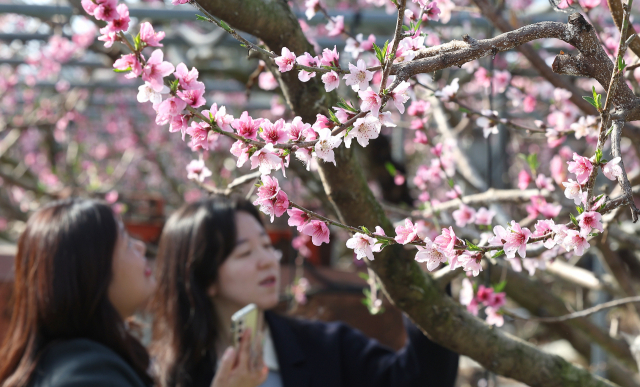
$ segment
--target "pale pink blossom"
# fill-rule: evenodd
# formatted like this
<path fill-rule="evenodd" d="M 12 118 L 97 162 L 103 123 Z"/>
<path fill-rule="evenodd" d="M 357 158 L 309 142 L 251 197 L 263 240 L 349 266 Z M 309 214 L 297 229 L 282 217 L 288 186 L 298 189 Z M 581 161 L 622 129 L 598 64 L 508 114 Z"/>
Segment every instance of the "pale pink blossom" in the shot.
<path fill-rule="evenodd" d="M 553 181 L 551 178 L 547 178 L 544 174 L 538 174 L 537 178 L 536 179 L 536 184 L 539 189 L 546 189 L 550 191 L 554 191 L 555 190 L 555 186 L 553 185 Z"/>
<path fill-rule="evenodd" d="M 377 240 L 364 234 L 360 233 L 355 233 L 346 243 L 346 247 L 354 250 L 357 259 L 367 258 L 370 260 L 374 260 L 372 248 L 377 242 Z"/>
<path fill-rule="evenodd" d="M 474 292 L 473 285 L 467 277 L 462 279 L 461 289 L 459 295 L 459 300 L 460 304 L 467 306 L 474 300 Z"/>
<path fill-rule="evenodd" d="M 174 66 L 170 63 L 163 60 L 163 52 L 159 49 L 154 50 L 142 71 L 142 79 L 150 83 L 151 86 L 155 91 L 160 92 L 164 85 L 163 78 L 174 72 Z"/>
<path fill-rule="evenodd" d="M 450 199 L 454 199 L 458 198 L 462 196 L 462 191 L 459 185 L 455 184 L 453 188 L 445 193 L 445 196 Z"/>
<path fill-rule="evenodd" d="M 521 258 L 526 258 L 526 246 L 529 239 L 531 235 L 531 231 L 527 228 L 522 228 L 517 222 L 513 221 L 511 223 L 510 230 L 504 234 L 504 240 L 506 241 L 504 244 L 504 250 L 507 258 L 515 258 L 515 254 L 517 251 Z"/>
<path fill-rule="evenodd" d="M 573 230 L 566 230 L 566 236 L 563 242 L 565 248 L 569 251 L 574 250 L 575 255 L 581 256 L 585 253 L 583 252 L 590 247 L 589 243 L 586 238 L 586 236 L 581 235 L 579 231 Z"/>
<path fill-rule="evenodd" d="M 577 175 L 577 182 L 581 184 L 585 184 L 589 178 L 590 175 L 593 169 L 593 166 L 591 162 L 588 158 L 581 156 L 574 152 L 573 155 L 573 162 L 569 161 L 568 164 L 568 171 Z"/>
<path fill-rule="evenodd" d="M 305 3 L 305 9 L 306 7 L 305 15 L 307 16 L 307 20 L 311 20 L 316 13 L 316 12 L 320 10 L 320 1 L 318 0 L 306 0 Z"/>
<path fill-rule="evenodd" d="M 426 113 L 429 109 L 431 104 L 427 101 L 423 100 L 414 100 L 412 102 L 407 109 L 407 114 L 410 116 L 421 116 Z"/>
<path fill-rule="evenodd" d="M 205 98 L 203 97 L 204 89 L 193 89 L 189 90 L 178 90 L 177 95 L 191 107 L 196 108 L 203 106 L 206 102 Z"/>
<path fill-rule="evenodd" d="M 164 45 L 159 42 L 164 39 L 165 35 L 165 31 L 155 32 L 151 23 L 147 22 L 140 23 L 140 38 L 142 42 L 146 43 L 147 46 L 161 47 Z"/>
<path fill-rule="evenodd" d="M 280 119 L 273 123 L 266 118 L 262 123 L 262 131 L 260 135 L 267 143 L 276 144 L 281 143 L 285 143 L 288 141 L 289 137 L 285 129 L 284 119 Z"/>
<path fill-rule="evenodd" d="M 106 26 L 100 29 L 100 33 L 104 35 L 111 33 L 116 33 L 122 31 L 127 31 L 129 27 L 130 19 L 129 14 L 129 10 L 126 4 L 121 3 L 116 7 L 116 11 L 113 15 L 113 19 L 108 22 Z"/>
<path fill-rule="evenodd" d="M 322 129 L 327 128 L 331 129 L 334 125 L 332 121 L 328 118 L 325 116 L 321 114 L 317 114 L 316 117 L 316 121 L 313 125 L 312 128 L 317 132 L 318 132 Z M 312 140 L 308 138 L 307 138 L 307 140 Z"/>
<path fill-rule="evenodd" d="M 266 90 L 272 90 L 276 89 L 279 85 L 278 81 L 277 80 L 270 71 L 266 71 L 259 74 L 258 79 L 258 85 L 261 89 Z"/>
<path fill-rule="evenodd" d="M 175 97 L 169 97 L 158 105 L 157 106 L 157 111 L 156 124 L 163 125 L 169 123 L 174 116 L 180 115 L 182 111 L 186 108 L 186 102 L 179 98 Z"/>
<path fill-rule="evenodd" d="M 418 1 L 423 9 L 423 20 L 431 20 L 438 21 L 441 10 L 437 7 L 437 3 L 434 1 L 429 3 L 428 0 L 418 0 Z"/>
<path fill-rule="evenodd" d="M 475 221 L 476 211 L 472 208 L 464 204 L 461 204 L 458 210 L 454 211 L 452 215 L 456 223 L 456 227 L 465 227 L 468 223 L 472 223 Z"/>
<path fill-rule="evenodd" d="M 226 113 L 226 107 L 222 106 L 218 107 L 216 103 L 214 103 L 209 110 L 203 110 L 202 113 L 205 117 L 209 117 L 220 129 L 226 132 L 233 132 L 231 125 L 234 121 L 234 117 Z"/>
<path fill-rule="evenodd" d="M 373 115 L 378 115 L 381 104 L 381 99 L 379 95 L 368 86 L 367 90 L 361 90 L 357 93 L 362 101 L 360 108 L 362 112 L 371 111 Z"/>
<path fill-rule="evenodd" d="M 565 168 L 565 164 L 561 156 L 555 155 L 551 160 L 550 165 L 550 169 L 551 175 L 554 180 L 558 185 L 562 185 L 562 181 L 563 183 L 567 177 L 567 174 Z"/>
<path fill-rule="evenodd" d="M 327 32 L 327 36 L 331 37 L 341 35 L 344 31 L 344 16 L 340 15 L 333 17 L 326 25 Z"/>
<path fill-rule="evenodd" d="M 367 70 L 365 63 L 362 59 L 357 61 L 357 66 L 355 66 L 351 63 L 349 63 L 349 67 L 350 73 L 344 76 L 345 82 L 347 86 L 351 86 L 354 91 L 363 90 L 367 88 L 369 83 L 373 77 L 373 72 Z"/>
<path fill-rule="evenodd" d="M 569 128 L 575 132 L 576 139 L 581 139 L 579 138 L 590 136 L 595 134 L 594 128 L 597 124 L 597 118 L 594 116 L 581 116 L 578 121 L 571 124 Z"/>
<path fill-rule="evenodd" d="M 369 143 L 369 140 L 374 139 L 378 137 L 381 129 L 381 124 L 376 115 L 368 114 L 364 117 L 359 118 L 355 121 L 354 126 L 345 137 L 345 147 L 350 148 L 352 139 L 355 138 L 362 147 L 366 147 Z"/>
<path fill-rule="evenodd" d="M 325 91 L 329 92 L 339 87 L 340 83 L 340 78 L 338 74 L 333 70 L 322 75 L 321 79 L 325 86 Z"/>
<path fill-rule="evenodd" d="M 457 238 L 455 233 L 452 227 L 447 228 L 442 228 L 442 234 L 436 237 L 434 241 L 440 248 L 448 252 L 453 252 L 455 246 L 457 242 Z"/>
<path fill-rule="evenodd" d="M 617 180 L 617 177 L 621 176 L 623 171 L 620 165 L 621 157 L 616 157 L 607 163 L 602 168 L 603 172 L 606 177 L 611 180 Z"/>
<path fill-rule="evenodd" d="M 603 226 L 601 222 L 601 214 L 597 212 L 593 211 L 586 211 L 581 214 L 576 218 L 580 227 L 580 232 L 583 236 L 587 236 L 595 229 L 602 233 L 604 231 Z"/>
<path fill-rule="evenodd" d="M 373 49 L 373 44 L 376 40 L 373 34 L 369 35 L 367 41 L 363 40 L 363 34 L 356 34 L 356 39 L 349 37 L 346 41 L 345 52 L 350 52 L 353 58 L 353 59 L 357 59 L 360 53 Z"/>
<path fill-rule="evenodd" d="M 503 326 L 504 322 L 504 318 L 503 315 L 498 312 L 498 308 L 488 307 L 485 310 L 486 316 L 487 314 L 486 320 L 487 324 L 492 325 L 499 327 Z"/>
<path fill-rule="evenodd" d="M 295 116 L 291 123 L 285 124 L 285 130 L 291 140 L 295 141 L 299 141 L 303 140 L 304 133 L 312 129 L 310 124 L 304 123 L 300 116 Z"/>
<path fill-rule="evenodd" d="M 204 122 L 198 122 L 192 121 L 190 127 L 186 129 L 185 133 L 191 136 L 191 144 L 194 149 L 202 148 L 206 150 L 209 149 L 208 134 L 209 136 L 210 125 Z"/>
<path fill-rule="evenodd" d="M 240 118 L 234 120 L 231 125 L 237 130 L 237 134 L 245 138 L 250 139 L 256 140 L 257 138 L 258 130 L 261 124 L 261 119 L 254 120 L 251 116 L 249 116 L 247 111 L 243 111 Z"/>
<path fill-rule="evenodd" d="M 297 159 L 301 161 L 306 167 L 306 171 L 310 171 L 312 159 L 312 155 L 310 149 L 306 148 L 300 148 L 295 151 L 295 155 Z"/>
<path fill-rule="evenodd" d="M 401 114 L 404 114 L 405 109 L 404 105 L 410 98 L 408 93 L 408 89 L 410 85 L 408 81 L 404 81 L 397 85 L 395 89 L 389 93 L 390 96 L 394 102 L 395 106 Z"/>
<path fill-rule="evenodd" d="M 573 199 L 575 204 L 578 205 L 582 202 L 582 186 L 577 182 L 569 178 L 568 182 L 562 182 L 565 188 L 564 195 L 569 199 Z"/>
<path fill-rule="evenodd" d="M 324 48 L 322 54 L 320 58 L 320 65 L 324 66 L 335 67 L 339 67 L 339 54 L 335 45 L 333 50 L 329 50 L 328 48 Z"/>
<path fill-rule="evenodd" d="M 498 134 L 498 128 L 496 118 L 499 112 L 486 109 L 481 109 L 482 116 L 476 119 L 476 124 L 483 129 L 483 134 L 484 138 L 488 138 L 489 134 Z"/>
<path fill-rule="evenodd" d="M 288 223 L 289 226 L 295 226 L 300 233 L 303 227 L 308 223 L 311 218 L 307 213 L 299 209 L 295 208 L 292 208 L 287 210 L 289 216 Z"/>
<path fill-rule="evenodd" d="M 489 244 L 493 246 L 503 246 L 506 242 L 506 236 L 508 232 L 504 227 L 500 225 L 497 225 L 493 227 L 494 236 L 489 239 Z"/>
<path fill-rule="evenodd" d="M 455 97 L 459 89 L 459 80 L 458 78 L 454 78 L 451 83 L 451 84 L 446 86 L 441 90 L 437 90 L 434 94 L 435 96 L 440 98 L 441 99 L 446 102 L 451 100 L 451 99 Z"/>
<path fill-rule="evenodd" d="M 463 270 L 466 272 L 470 272 L 474 277 L 478 276 L 482 270 L 481 259 L 481 255 L 472 253 L 466 250 L 462 255 L 458 257 L 463 266 Z"/>
<path fill-rule="evenodd" d="M 83 7 L 87 13 L 91 14 L 98 20 L 102 20 L 108 22 L 112 20 L 118 16 L 116 9 L 118 4 L 117 5 L 117 0 L 98 0 L 94 3 L 90 0 L 83 0 L 82 3 Z"/>
<path fill-rule="evenodd" d="M 318 58 L 311 56 L 307 51 L 303 55 L 299 56 L 296 60 L 298 64 L 309 67 L 317 67 L 319 63 Z M 305 82 L 309 81 L 311 78 L 316 76 L 316 72 L 309 72 L 305 70 L 300 70 L 298 74 L 299 81 Z"/>
<path fill-rule="evenodd" d="M 142 66 L 138 60 L 135 54 L 121 55 L 123 56 L 114 62 L 113 67 L 118 70 L 123 71 L 131 70 L 125 76 L 125 78 L 131 79 L 140 76 L 142 73 Z M 153 90 L 160 93 L 163 89 L 162 87 L 158 90 Z"/>
<path fill-rule="evenodd" d="M 231 153 L 238 158 L 237 163 L 237 167 L 239 168 L 243 166 L 245 162 L 249 160 L 249 146 L 245 142 L 238 140 L 232 146 L 230 150 Z"/>
<path fill-rule="evenodd" d="M 493 217 L 496 215 L 495 211 L 488 209 L 484 207 L 482 207 L 476 212 L 475 219 L 475 224 L 480 225 L 491 225 Z"/>
<path fill-rule="evenodd" d="M 551 228 L 553 229 L 553 230 L 555 234 L 554 235 L 553 241 L 558 245 L 562 245 L 563 246 L 569 230 L 564 224 L 557 224 Z M 568 248 L 564 247 L 568 250 Z"/>
<path fill-rule="evenodd" d="M 424 238 L 425 247 L 420 246 L 416 246 L 418 251 L 414 259 L 418 262 L 426 262 L 428 271 L 432 271 L 439 267 L 441 263 L 447 262 L 447 255 L 445 251 L 438 245 L 432 242 L 429 238 Z"/>
<path fill-rule="evenodd" d="M 277 194 L 280 190 L 279 183 L 277 179 L 268 175 L 261 175 L 261 184 L 257 191 L 257 195 L 259 199 L 271 199 L 275 198 Z"/>
<path fill-rule="evenodd" d="M 378 114 L 378 118 L 382 126 L 390 127 L 394 127 L 398 126 L 393 122 L 391 112 L 387 111 Z"/>
<path fill-rule="evenodd" d="M 166 86 L 160 91 L 162 92 L 157 92 L 152 88 L 148 82 L 144 82 L 146 83 L 140 86 L 139 85 L 137 97 L 138 102 L 142 103 L 146 102 L 150 102 L 155 105 L 161 104 L 162 100 L 162 94 L 167 94 L 171 90 Z"/>
<path fill-rule="evenodd" d="M 519 173 L 518 178 L 518 188 L 521 190 L 526 190 L 529 185 L 531 181 L 532 180 L 530 175 L 525 170 L 521 170 Z"/>
<path fill-rule="evenodd" d="M 535 97 L 529 94 L 524 98 L 523 103 L 523 108 L 524 112 L 529 113 L 533 112 L 535 110 L 537 103 L 537 101 Z"/>
<path fill-rule="evenodd" d="M 501 93 L 505 92 L 505 91 L 508 86 L 511 79 L 511 73 L 507 70 L 502 71 L 498 70 L 494 71 L 492 80 L 493 84 L 493 93 Z"/>
<path fill-rule="evenodd" d="M 536 195 L 531 197 L 531 204 L 526 206 L 526 210 L 531 218 L 535 218 L 540 214 L 547 218 L 552 218 L 557 216 L 561 210 L 562 206 L 548 203 L 544 197 Z"/>
<path fill-rule="evenodd" d="M 326 162 L 333 162 L 335 166 L 335 158 L 333 149 L 337 147 L 342 143 L 342 139 L 336 136 L 331 136 L 331 129 L 325 128 L 318 131 L 319 137 L 317 142 L 314 148 L 316 156 Z"/>
<path fill-rule="evenodd" d="M 186 115 L 181 115 L 179 114 L 171 117 L 170 123 L 169 132 L 176 132 L 180 131 L 182 135 L 182 139 L 184 142 L 185 138 L 186 130 L 189 126 L 189 121 L 190 117 Z"/>
<path fill-rule="evenodd" d="M 318 220 L 312 220 L 302 228 L 301 232 L 312 237 L 312 242 L 314 245 L 319 246 L 323 243 L 329 243 L 330 239 L 330 233 L 326 223 Z"/>
<path fill-rule="evenodd" d="M 506 293 L 502 292 L 493 292 L 488 299 L 486 303 L 487 306 L 495 308 L 499 308 L 505 305 L 506 301 Z"/>
<path fill-rule="evenodd" d="M 120 39 L 116 33 L 107 33 L 109 34 L 104 34 L 98 37 L 97 39 L 101 41 L 104 41 L 104 47 L 108 48 L 112 47 L 113 43 L 114 43 Z"/>
<path fill-rule="evenodd" d="M 579 4 L 586 10 L 584 11 L 588 11 L 592 8 L 598 7 L 601 3 L 602 0 L 579 0 Z"/>
<path fill-rule="evenodd" d="M 200 89 L 204 89 L 205 87 L 204 83 L 198 81 L 198 77 L 199 75 L 198 71 L 194 66 L 190 71 L 184 63 L 180 63 L 173 74 L 179 82 L 179 87 L 185 90 Z"/>
<path fill-rule="evenodd" d="M 296 62 L 296 58 L 295 53 L 291 52 L 287 47 L 283 47 L 281 51 L 281 56 L 274 59 L 275 62 L 278 66 L 280 72 L 287 72 L 293 69 Z"/>
<path fill-rule="evenodd" d="M 251 169 L 259 168 L 261 174 L 267 175 L 273 170 L 279 170 L 282 166 L 282 160 L 270 142 L 262 148 L 258 150 L 250 157 L 251 165 Z"/>
<path fill-rule="evenodd" d="M 417 237 L 418 230 L 416 226 L 412 222 L 409 218 L 406 218 L 404 226 L 398 226 L 395 228 L 396 236 L 395 238 L 396 242 L 404 245 L 408 243 L 413 242 Z"/>
<path fill-rule="evenodd" d="M 265 214 L 270 216 L 270 221 L 273 222 L 275 217 L 280 217 L 286 212 L 289 205 L 288 197 L 284 191 L 280 190 L 277 193 L 275 198 L 267 199 L 258 199 L 252 204 L 256 205 L 260 205 L 260 210 Z"/>
<path fill-rule="evenodd" d="M 199 181 L 201 183 L 206 179 L 204 178 L 211 176 L 212 172 L 205 166 L 204 160 L 193 160 L 187 165 L 186 169 L 188 173 L 187 178 L 191 180 L 191 179 Z"/>

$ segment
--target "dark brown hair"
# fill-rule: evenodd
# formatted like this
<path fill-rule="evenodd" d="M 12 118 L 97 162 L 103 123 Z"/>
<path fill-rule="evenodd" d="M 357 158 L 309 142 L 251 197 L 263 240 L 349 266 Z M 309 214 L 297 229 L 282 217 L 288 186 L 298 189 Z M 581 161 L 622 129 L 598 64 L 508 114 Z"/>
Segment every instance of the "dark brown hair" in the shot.
<path fill-rule="evenodd" d="M 15 266 L 14 305 L 8 333 L 0 350 L 0 385 L 4 387 L 26 385 L 36 367 L 39 356 L 48 345 L 58 340 L 85 338 L 98 342 L 110 348 L 124 358 L 147 384 L 153 383 L 146 371 L 149 364 L 149 357 L 144 347 L 125 328 L 125 323 L 108 299 L 108 288 L 111 281 L 113 256 L 118 236 L 118 222 L 111 208 L 106 204 L 92 200 L 70 199 L 51 203 L 37 211 L 29 218 L 25 230 L 19 238 Z"/>
<path fill-rule="evenodd" d="M 160 239 L 157 258 L 158 290 L 154 304 L 155 314 L 152 353 L 155 358 L 161 385 L 175 387 L 209 386 L 213 378 L 216 361 L 215 343 L 219 337 L 218 319 L 207 289 L 218 280 L 218 269 L 234 249 L 236 242 L 236 211 L 243 211 L 252 215 L 262 224 L 259 213 L 251 203 L 245 200 L 222 197 L 212 197 L 195 203 L 184 205 L 169 218 L 164 228 Z"/>

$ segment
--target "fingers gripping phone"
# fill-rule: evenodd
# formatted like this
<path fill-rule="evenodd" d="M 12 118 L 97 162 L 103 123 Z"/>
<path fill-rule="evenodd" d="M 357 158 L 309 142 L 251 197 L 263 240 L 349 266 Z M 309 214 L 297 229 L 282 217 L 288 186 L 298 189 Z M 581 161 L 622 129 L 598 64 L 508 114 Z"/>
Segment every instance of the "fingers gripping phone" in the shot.
<path fill-rule="evenodd" d="M 256 350 L 257 338 L 260 332 L 261 328 L 260 314 L 255 303 L 251 303 L 238 311 L 232 315 L 231 320 L 232 339 L 235 347 L 239 348 L 240 343 L 243 333 L 247 328 L 251 328 L 250 346 L 252 353 Z"/>

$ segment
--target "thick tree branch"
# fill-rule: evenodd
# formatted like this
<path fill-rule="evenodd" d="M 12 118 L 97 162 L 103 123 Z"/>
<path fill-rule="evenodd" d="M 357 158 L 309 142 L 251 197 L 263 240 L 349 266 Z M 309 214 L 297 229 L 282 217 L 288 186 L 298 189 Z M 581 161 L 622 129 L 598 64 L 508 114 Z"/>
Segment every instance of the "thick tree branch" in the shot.
<path fill-rule="evenodd" d="M 607 0 L 608 5 L 612 15 L 614 22 L 620 31 L 622 31 L 623 24 L 624 10 L 622 0 Z M 640 39 L 636 38 L 630 43 L 629 47 L 636 55 L 636 56 L 640 57 Z M 636 32 L 633 26 L 629 24 L 627 34 L 623 37 L 623 41 L 629 38 L 629 36 L 636 34 Z"/>

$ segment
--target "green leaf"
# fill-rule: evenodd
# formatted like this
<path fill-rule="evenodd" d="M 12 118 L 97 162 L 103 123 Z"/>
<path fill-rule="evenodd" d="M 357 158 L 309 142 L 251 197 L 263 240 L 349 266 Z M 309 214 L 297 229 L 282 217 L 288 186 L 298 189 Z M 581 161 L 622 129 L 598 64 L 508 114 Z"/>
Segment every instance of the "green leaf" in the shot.
<path fill-rule="evenodd" d="M 364 226 L 362 226 L 360 227 L 363 232 L 367 234 L 371 234 L 371 232 Z"/>
<path fill-rule="evenodd" d="M 506 286 L 507 282 L 508 281 L 504 280 L 493 286 L 494 292 L 498 293 L 503 291 Z"/>
<path fill-rule="evenodd" d="M 379 47 L 374 43 L 373 42 L 373 46 L 375 53 L 376 51 L 376 57 L 381 64 L 385 63 L 384 62 L 384 55 Z"/>
<path fill-rule="evenodd" d="M 471 111 L 465 108 L 461 107 L 459 109 L 460 112 L 465 113 L 471 113 Z"/>
<path fill-rule="evenodd" d="M 171 83 L 170 88 L 172 92 L 172 93 L 176 93 L 177 90 L 179 85 L 179 80 L 177 79 Z"/>
<path fill-rule="evenodd" d="M 363 272 L 359 272 L 358 275 L 361 278 L 366 281 L 370 280 L 369 279 L 369 277 L 368 273 Z"/>
<path fill-rule="evenodd" d="M 608 130 L 605 135 L 605 137 L 608 137 L 611 133 L 613 129 L 613 126 L 611 126 Z"/>
<path fill-rule="evenodd" d="M 126 68 L 128 69 L 113 69 L 114 72 L 119 73 L 123 73 L 131 71 L 131 67 Z"/>
<path fill-rule="evenodd" d="M 497 258 L 502 256 L 506 254 L 504 250 L 502 249 L 498 251 L 492 258 Z"/>
<path fill-rule="evenodd" d="M 576 206 L 576 208 L 579 214 L 582 214 L 584 211 L 584 209 L 580 206 Z"/>
<path fill-rule="evenodd" d="M 230 32 L 234 32 L 233 31 L 229 25 L 225 22 L 223 20 L 219 20 L 220 24 L 225 31 L 232 33 Z"/>
<path fill-rule="evenodd" d="M 418 30 L 419 29 L 421 24 L 424 21 L 421 19 L 416 23 L 415 28 L 415 30 Z"/>
<path fill-rule="evenodd" d="M 626 64 L 624 60 L 620 55 L 618 58 L 618 68 L 620 72 L 624 71 Z"/>
<path fill-rule="evenodd" d="M 209 115 L 210 123 L 213 124 L 214 120 L 214 116 L 211 111 L 210 113 L 209 111 Z"/>
<path fill-rule="evenodd" d="M 455 183 L 453 179 L 448 179 L 448 184 L 452 189 L 455 185 Z"/>
<path fill-rule="evenodd" d="M 597 104 L 594 98 L 587 96 L 582 96 L 582 98 L 588 102 L 593 106 L 597 108 L 598 108 Z"/>
<path fill-rule="evenodd" d="M 339 120 L 333 111 L 329 110 L 330 117 L 331 121 L 332 121 L 337 124 L 340 124 L 340 122 Z"/>
<path fill-rule="evenodd" d="M 134 38 L 134 47 L 136 51 L 140 51 L 142 47 L 142 45 L 140 33 L 138 33 Z"/>
<path fill-rule="evenodd" d="M 467 246 L 469 251 L 482 251 L 482 249 L 478 247 L 478 246 L 474 244 L 470 241 L 469 240 L 465 240 L 465 242 Z"/>
<path fill-rule="evenodd" d="M 203 21 L 210 22 L 210 19 L 201 15 L 197 14 L 196 15 L 196 19 L 200 21 Z"/>
<path fill-rule="evenodd" d="M 602 157 L 602 153 L 601 149 L 597 149 L 595 155 L 595 164 L 600 164 L 601 162 Z"/>
<path fill-rule="evenodd" d="M 532 153 L 534 154 L 530 154 L 527 158 L 527 162 L 530 168 L 534 175 L 536 174 L 536 171 L 539 165 L 539 163 L 537 159 L 537 153 Z"/>
<path fill-rule="evenodd" d="M 599 94 L 596 93 L 595 86 L 592 86 L 592 95 L 594 100 L 598 99 L 597 98 L 597 95 Z"/>
<path fill-rule="evenodd" d="M 391 176 L 395 176 L 397 173 L 397 171 L 394 165 L 390 162 L 386 162 L 385 165 L 385 167 Z"/>
<path fill-rule="evenodd" d="M 409 31 L 410 29 L 408 26 L 404 25 L 402 27 L 404 31 Z"/>
<path fill-rule="evenodd" d="M 570 215 L 571 222 L 577 227 L 579 227 L 578 222 L 574 215 L 572 213 L 568 214 Z"/>

